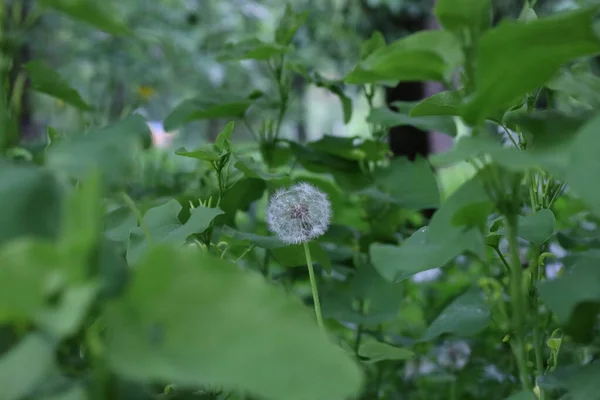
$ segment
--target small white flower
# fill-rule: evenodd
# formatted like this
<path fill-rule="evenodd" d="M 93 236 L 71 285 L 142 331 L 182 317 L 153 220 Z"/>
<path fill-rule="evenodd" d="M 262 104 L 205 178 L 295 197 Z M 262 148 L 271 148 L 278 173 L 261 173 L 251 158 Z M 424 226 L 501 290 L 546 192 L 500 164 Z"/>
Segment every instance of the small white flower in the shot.
<path fill-rule="evenodd" d="M 331 217 L 331 204 L 325 194 L 310 184 L 303 182 L 286 189 L 279 189 L 271 198 L 267 210 L 267 223 L 270 230 L 283 242 L 289 244 L 298 244 L 307 242 L 322 235 L 327 231 Z"/>

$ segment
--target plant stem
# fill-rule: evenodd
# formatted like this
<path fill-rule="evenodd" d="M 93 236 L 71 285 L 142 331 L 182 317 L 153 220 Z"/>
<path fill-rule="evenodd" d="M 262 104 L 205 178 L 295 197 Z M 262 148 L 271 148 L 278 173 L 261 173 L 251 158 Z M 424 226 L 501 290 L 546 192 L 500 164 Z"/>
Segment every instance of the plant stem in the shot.
<path fill-rule="evenodd" d="M 325 332 L 325 329 L 322 317 L 319 297 L 318 290 L 315 277 L 313 265 L 310 253 L 309 244 L 308 242 L 304 242 L 304 249 L 309 273 L 312 292 L 314 307 L 318 325 L 323 332 Z"/>
<path fill-rule="evenodd" d="M 517 214 L 507 215 L 508 229 L 508 238 L 511 255 L 511 269 L 510 290 L 512 306 L 512 329 L 515 333 L 514 351 L 517 362 L 521 384 L 523 389 L 527 391 L 531 390 L 527 362 L 527 355 L 525 345 L 525 315 L 527 308 L 523 288 L 523 273 L 519 255 L 518 235 Z"/>
<path fill-rule="evenodd" d="M 530 267 L 532 270 L 532 280 L 531 284 L 533 289 L 532 302 L 531 306 L 534 316 L 533 339 L 533 344 L 535 355 L 536 375 L 541 377 L 544 373 L 543 344 L 543 333 L 540 328 L 539 307 L 538 303 L 537 284 L 539 281 L 541 276 L 540 271 L 539 258 L 541 250 L 540 246 L 536 245 L 534 250 L 532 258 L 530 262 Z M 544 391 L 540 386 L 539 400 L 545 400 L 545 395 Z"/>

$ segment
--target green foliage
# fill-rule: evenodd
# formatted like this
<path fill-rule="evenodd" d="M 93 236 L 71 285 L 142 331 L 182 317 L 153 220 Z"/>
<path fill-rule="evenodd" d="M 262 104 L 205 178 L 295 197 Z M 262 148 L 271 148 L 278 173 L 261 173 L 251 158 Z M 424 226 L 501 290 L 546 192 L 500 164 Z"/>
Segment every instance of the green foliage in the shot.
<path fill-rule="evenodd" d="M 597 4 L 548 16 L 533 2 L 527 2 L 516 19 L 492 26 L 491 1 L 438 0 L 433 13 L 443 29 L 418 32 L 386 43 L 383 31 L 359 42 L 336 36 L 336 46 L 353 48 L 350 73 L 333 76 L 302 43 L 319 40 L 313 25 L 336 25 L 337 14 L 308 13 L 309 3 L 280 6 L 271 25 L 247 18 L 255 34 L 250 37 L 230 33 L 237 16 L 217 28 L 209 21 L 232 11 L 229 2 L 207 3 L 202 28 L 177 31 L 184 36 L 202 35 L 202 40 L 166 45 L 169 39 L 150 35 L 144 21 L 170 21 L 184 7 L 176 0 L 160 3 L 147 15 L 130 3 L 114 12 L 107 2 L 40 0 L 32 19 L 49 9 L 81 22 L 72 32 L 94 28 L 107 32 L 87 44 L 102 54 L 125 49 L 151 53 L 158 45 L 175 71 L 186 79 L 172 106 L 165 110 L 164 129 L 207 133 L 205 142 L 184 133 L 171 148 L 159 149 L 145 118 L 134 112 L 143 101 L 122 95 L 125 105 L 104 104 L 71 75 L 68 62 L 57 71 L 41 56 L 23 65 L 8 49 L 10 36 L 2 36 L 2 55 L 16 66 L 2 69 L 0 93 L 0 398 L 12 400 L 43 399 L 276 399 L 481 399 L 596 399 L 600 337 L 600 250 L 600 192 L 594 178 L 600 174 L 598 132 L 598 75 L 592 57 L 600 53 L 595 23 Z M 329 91 L 340 101 L 345 124 L 361 118 L 366 130 L 354 136 L 329 134 L 297 140 L 290 133 L 300 94 L 310 85 Z M 270 233 L 275 213 L 270 212 L 276 191 L 304 181 L 329 198 L 290 200 L 277 218 L 291 218 L 304 235 L 316 226 L 305 216 L 313 207 L 326 207 L 319 222 L 330 228 L 310 242 L 290 245 Z M 43 141 L 18 141 L 22 112 L 19 102 L 27 78 L 42 107 L 50 108 L 47 96 L 69 107 L 81 120 L 67 130 L 45 127 Z M 415 159 L 391 158 L 386 131 L 398 125 L 445 133 L 454 141 L 450 151 Z M 385 85 L 417 80 L 441 81 L 447 89 L 421 101 L 377 106 L 377 95 Z M 208 73 L 180 54 L 198 52 L 225 71 L 223 82 L 197 85 Z M 122 74 L 140 75 L 111 60 L 109 73 L 120 90 L 130 91 Z M 351 16 L 358 5 L 335 3 Z M 538 100 L 550 92 L 547 109 L 541 111 Z M 325 1 L 309 5 L 320 11 Z M 158 65 L 154 84 L 162 79 Z M 195 27 L 192 10 L 187 22 Z"/>

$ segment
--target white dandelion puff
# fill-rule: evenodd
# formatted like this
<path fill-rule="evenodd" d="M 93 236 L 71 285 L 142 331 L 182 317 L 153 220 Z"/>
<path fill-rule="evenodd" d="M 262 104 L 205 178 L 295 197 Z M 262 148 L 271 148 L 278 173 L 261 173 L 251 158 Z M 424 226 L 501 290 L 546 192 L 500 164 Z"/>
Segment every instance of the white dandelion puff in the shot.
<path fill-rule="evenodd" d="M 331 218 L 331 204 L 326 194 L 310 184 L 302 182 L 286 189 L 279 189 L 271 198 L 267 210 L 267 223 L 270 230 L 283 242 L 289 244 L 298 244 L 305 243 L 324 234 L 328 229 Z"/>

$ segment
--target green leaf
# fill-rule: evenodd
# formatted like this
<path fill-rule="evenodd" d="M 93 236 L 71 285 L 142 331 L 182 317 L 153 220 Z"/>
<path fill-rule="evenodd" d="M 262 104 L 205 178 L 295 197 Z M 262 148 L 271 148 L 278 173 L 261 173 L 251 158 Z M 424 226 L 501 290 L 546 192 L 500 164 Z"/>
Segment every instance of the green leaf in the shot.
<path fill-rule="evenodd" d="M 522 391 L 517 393 L 516 393 L 506 398 L 505 400 L 537 400 L 537 398 L 532 391 Z"/>
<path fill-rule="evenodd" d="M 280 20 L 275 31 L 275 42 L 280 45 L 287 46 L 292 42 L 293 38 L 298 30 L 305 22 L 308 17 L 309 13 L 305 11 L 301 13 L 295 13 L 290 3 L 286 3 L 286 6 L 284 14 Z"/>
<path fill-rule="evenodd" d="M 228 226 L 224 226 L 220 228 L 221 234 L 236 240 L 257 246 L 265 249 L 269 249 L 280 248 L 286 245 L 275 236 L 264 236 L 251 233 L 241 232 L 234 229 Z"/>
<path fill-rule="evenodd" d="M 594 54 L 600 52 L 600 42 L 593 28 L 593 22 L 598 6 L 594 6 L 571 12 L 567 12 L 525 24 L 506 20 L 495 28 L 485 33 L 479 42 L 476 59 L 475 78 L 476 93 L 463 108 L 463 117 L 468 123 L 475 124 L 498 111 L 504 111 L 515 103 L 522 96 L 543 85 L 550 80 L 563 64 L 576 58 Z M 518 68 L 513 64 L 518 60 Z"/>
<path fill-rule="evenodd" d="M 370 246 L 370 256 L 374 266 L 383 277 L 390 281 L 398 281 L 406 279 L 419 272 L 443 266 L 455 257 L 467 251 L 481 254 L 484 250 L 484 243 L 481 230 L 477 225 L 483 225 L 485 221 L 464 220 L 469 226 L 460 226 L 460 219 L 456 217 L 467 210 L 469 205 L 475 204 L 479 207 L 490 202 L 479 180 L 475 177 L 463 185 L 455 192 L 441 206 L 431 219 L 430 225 L 417 231 L 399 246 L 375 243 Z M 476 214 L 481 217 L 482 213 Z"/>
<path fill-rule="evenodd" d="M 541 299 L 556 316 L 567 334 L 571 335 L 576 341 L 585 342 L 592 340 L 596 318 L 600 310 L 600 271 L 597 267 L 598 260 L 587 257 L 580 257 L 570 269 L 562 276 L 553 280 L 540 283 L 538 287 Z"/>
<path fill-rule="evenodd" d="M 393 346 L 386 343 L 374 341 L 369 341 L 361 344 L 358 351 L 359 356 L 367 358 L 369 363 L 374 363 L 386 360 L 408 360 L 413 359 L 417 356 L 415 353 L 409 350 Z"/>
<path fill-rule="evenodd" d="M 186 157 L 204 161 L 213 162 L 219 160 L 221 156 L 221 154 L 213 149 L 212 146 L 206 146 L 206 149 L 199 149 L 188 151 L 183 148 L 181 148 L 175 151 L 175 154 Z"/>
<path fill-rule="evenodd" d="M 92 0 L 38 0 L 43 5 L 48 6 L 77 20 L 79 20 L 107 33 L 115 35 L 131 35 L 132 32 L 125 22 L 119 20 L 118 13 L 113 10 L 109 9 L 107 3 L 98 3 Z"/>
<path fill-rule="evenodd" d="M 107 213 L 104 219 L 105 225 L 104 235 L 109 239 L 118 242 L 126 242 L 129 237 L 129 231 L 137 226 L 137 218 L 128 206 L 123 206 L 114 209 Z"/>
<path fill-rule="evenodd" d="M 452 32 L 460 36 L 464 35 L 465 30 L 469 31 L 470 35 L 470 40 L 475 40 L 474 38 L 484 31 L 490 26 L 492 9 L 490 0 L 440 0 L 435 3 L 434 13 L 443 28 Z"/>
<path fill-rule="evenodd" d="M 548 135 L 553 140 L 544 143 L 542 136 L 533 147 L 523 151 L 513 147 L 505 147 L 494 137 L 482 134 L 476 137 L 466 136 L 461 136 L 456 142 L 452 149 L 444 153 L 439 153 L 429 157 L 431 164 L 435 167 L 450 165 L 458 162 L 467 161 L 473 158 L 487 156 L 496 164 L 501 166 L 509 171 L 520 172 L 533 168 L 543 168 L 559 177 L 563 176 L 571 168 L 568 163 L 570 147 L 569 138 L 564 136 L 559 137 Z"/>
<path fill-rule="evenodd" d="M 387 128 L 398 126 L 413 126 L 425 131 L 434 131 L 444 133 L 452 136 L 456 136 L 457 132 L 456 124 L 452 116 L 422 116 L 417 117 L 409 116 L 409 112 L 415 103 L 396 102 L 392 104 L 400 110 L 397 112 L 391 110 L 386 107 L 376 108 L 371 109 L 366 121 Z"/>
<path fill-rule="evenodd" d="M 374 83 L 390 81 L 419 81 L 424 80 L 445 81 L 449 79 L 456 67 L 462 63 L 463 55 L 459 42 L 451 33 L 443 30 L 431 30 L 419 32 L 398 40 L 385 47 L 376 50 L 358 64 L 345 78 L 345 83 L 354 84 Z"/>
<path fill-rule="evenodd" d="M 429 341 L 441 335 L 446 333 L 461 337 L 466 336 L 472 336 L 478 333 L 487 327 L 491 320 L 491 313 L 480 290 L 476 288 L 472 288 L 457 298 L 443 310 L 439 316 L 433 321 L 422 337 L 422 341 Z"/>
<path fill-rule="evenodd" d="M 235 168 L 244 173 L 245 176 L 249 178 L 254 178 L 261 179 L 267 181 L 276 180 L 280 180 L 288 177 L 287 175 L 282 173 L 272 173 L 264 171 L 261 163 L 258 162 L 252 158 L 248 157 L 240 157 L 238 156 L 234 165 Z"/>
<path fill-rule="evenodd" d="M 56 338 L 62 338 L 71 336 L 77 333 L 92 304 L 96 298 L 99 287 L 95 283 L 91 283 L 67 288 L 62 294 L 56 307 L 46 308 L 37 313 L 35 320 L 36 324 Z"/>
<path fill-rule="evenodd" d="M 374 266 L 385 279 L 391 282 L 395 282 L 404 280 L 419 272 L 443 266 L 460 254 L 479 239 L 474 232 L 450 238 L 444 243 L 430 242 L 428 238 L 428 228 L 423 228 L 412 235 L 399 246 L 375 243 L 370 246 L 369 253 Z"/>
<path fill-rule="evenodd" d="M 89 111 L 93 109 L 83 100 L 78 92 L 70 87 L 66 81 L 55 71 L 42 61 L 35 60 L 27 63 L 23 66 L 27 72 L 31 82 L 31 88 L 36 91 L 46 94 L 63 101 L 85 111 Z"/>
<path fill-rule="evenodd" d="M 594 184 L 590 184 L 590 177 L 600 176 L 600 161 L 597 150 L 600 145 L 600 137 L 597 133 L 600 126 L 600 114 L 591 120 L 581 128 L 571 146 L 566 169 L 566 181 L 569 186 L 590 208 L 593 213 L 600 216 L 600 188 Z"/>
<path fill-rule="evenodd" d="M 376 51 L 386 46 L 386 42 L 383 34 L 379 31 L 374 31 L 369 39 L 362 42 L 360 48 L 360 61 L 365 59 Z"/>
<path fill-rule="evenodd" d="M 568 393 L 565 398 L 576 400 L 585 400 L 597 397 L 598 379 L 600 375 L 600 365 L 597 361 L 586 365 L 572 365 L 559 367 L 557 370 L 540 378 L 540 386 L 550 389 L 565 389 Z M 552 383 L 549 388 L 546 384 L 550 381 Z"/>
<path fill-rule="evenodd" d="M 97 168 L 102 174 L 102 178 L 106 183 L 114 185 L 122 185 L 135 178 L 138 164 L 138 155 L 144 147 L 149 145 L 151 138 L 150 130 L 144 119 L 138 115 L 132 115 L 120 121 L 103 128 L 94 129 L 84 134 L 74 136 L 59 142 L 49 148 L 46 155 L 46 165 L 53 169 L 65 173 L 68 177 L 79 180 L 87 179 Z"/>
<path fill-rule="evenodd" d="M 61 241 L 70 252 L 78 252 L 82 257 L 87 258 L 89 253 L 96 244 L 102 233 L 102 218 L 104 213 L 102 197 L 102 188 L 99 174 L 96 172 L 81 183 L 78 187 L 73 189 L 66 203 L 64 214 L 64 221 L 62 226 Z"/>
<path fill-rule="evenodd" d="M 213 93 L 206 93 L 190 99 L 185 100 L 173 109 L 169 115 L 165 118 L 164 123 L 165 130 L 171 131 L 191 122 L 204 119 L 231 118 L 242 118 L 248 109 L 254 102 L 258 95 L 253 93 L 245 97 L 218 92 Z"/>
<path fill-rule="evenodd" d="M 48 277 L 52 271 L 61 261 L 54 248 L 50 243 L 36 241 L 26 238 L 4 244 L 0 249 L 0 321 L 4 322 L 12 320 L 28 321 L 44 304 L 46 286 L 50 284 Z"/>
<path fill-rule="evenodd" d="M 107 328 L 106 357 L 111 368 L 122 376 L 138 381 L 160 381 L 189 386 L 211 385 L 248 392 L 267 400 L 299 400 L 320 398 L 334 400 L 342 400 L 357 394 L 362 386 L 361 372 L 355 363 L 339 348 L 330 342 L 318 328 L 308 308 L 256 274 L 242 271 L 232 264 L 191 248 L 152 247 L 147 255 L 136 267 L 134 279 L 125 296 L 107 305 L 104 318 Z"/>
<path fill-rule="evenodd" d="M 440 116 L 460 116 L 460 109 L 462 102 L 462 94 L 458 91 L 441 91 L 419 102 L 410 110 L 409 115 L 411 117 Z"/>
<path fill-rule="evenodd" d="M 375 183 L 390 195 L 393 202 L 401 207 L 420 210 L 430 208 L 437 208 L 440 203 L 440 194 L 435 175 L 426 159 L 419 157 L 412 162 L 403 157 L 393 159 L 387 168 L 378 169 L 375 173 Z"/>
<path fill-rule="evenodd" d="M 281 247 L 271 249 L 272 256 L 284 267 L 289 267 L 306 266 L 306 259 L 303 244 L 298 245 L 288 245 Z M 326 252 L 320 244 L 316 242 L 311 242 L 309 245 L 310 250 L 313 261 L 317 263 L 329 274 L 332 270 L 331 262 Z"/>
<path fill-rule="evenodd" d="M 256 38 L 249 38 L 236 43 L 226 43 L 217 55 L 217 61 L 235 61 L 252 59 L 255 60 L 267 60 L 275 56 L 284 54 L 289 50 L 288 46 L 284 46 L 277 43 L 265 43 Z"/>
<path fill-rule="evenodd" d="M 506 113 L 504 117 L 504 123 L 509 129 L 516 130 L 520 130 L 530 134 L 533 140 L 528 141 L 528 146 L 534 146 L 539 148 L 558 147 L 564 148 L 570 146 L 576 137 L 578 132 L 593 115 L 589 113 L 569 114 L 554 110 L 538 110 L 531 112 L 520 110 Z"/>
<path fill-rule="evenodd" d="M 565 69 L 546 85 L 550 90 L 556 91 L 571 98 L 579 103 L 583 107 L 588 109 L 595 110 L 600 106 L 600 78 L 597 76 L 586 66 L 585 68 L 577 68 Z"/>
<path fill-rule="evenodd" d="M 230 121 L 223 129 L 216 138 L 215 143 L 215 148 L 222 150 L 226 150 L 230 148 L 230 144 L 229 144 L 235 125 L 234 121 Z"/>
<path fill-rule="evenodd" d="M 56 236 L 60 227 L 62 207 L 62 194 L 57 179 L 46 169 L 31 165 L 14 165 L 4 161 L 0 161 L 0 245 L 13 239 L 25 236 L 44 238 L 51 238 Z"/>
<path fill-rule="evenodd" d="M 204 232 L 210 225 L 213 219 L 217 216 L 223 214 L 222 210 L 218 208 L 211 208 L 200 206 L 193 209 L 187 222 L 183 224 L 179 221 L 178 216 L 182 208 L 177 200 L 171 200 L 160 206 L 152 208 L 146 212 L 142 219 L 153 243 L 166 243 L 183 244 L 187 238 L 193 234 Z M 147 250 L 149 244 L 144 231 L 141 227 L 137 227 L 130 230 L 129 240 L 127 250 L 127 260 L 128 264 L 132 265 L 136 264 Z"/>
<path fill-rule="evenodd" d="M 389 146 L 385 143 L 378 141 L 355 137 L 341 137 L 328 135 L 324 135 L 322 138 L 309 144 L 310 148 L 349 160 L 379 161 L 385 158 L 389 152 Z"/>
<path fill-rule="evenodd" d="M 397 318 L 402 303 L 405 298 L 405 294 L 402 283 L 392 283 L 385 280 L 370 263 L 362 262 L 356 265 L 356 272 L 348 284 L 340 284 L 336 282 L 324 282 L 320 287 L 322 299 L 322 311 L 325 318 L 335 319 L 341 322 L 346 322 L 358 324 L 379 324 L 391 321 Z"/>
<path fill-rule="evenodd" d="M 19 400 L 31 396 L 36 388 L 42 385 L 55 368 L 54 357 L 54 350 L 48 341 L 39 335 L 31 333 L 24 337 L 19 343 L 0 358 L 0 382 L 2 382 L 2 400 Z"/>
<path fill-rule="evenodd" d="M 547 209 L 542 209 L 533 214 L 526 216 L 519 216 L 518 227 L 519 237 L 524 239 L 535 245 L 540 245 L 544 243 L 553 235 L 556 223 L 556 220 L 551 210 Z"/>
<path fill-rule="evenodd" d="M 88 400 L 89 398 L 85 390 L 82 386 L 76 385 L 63 392 L 59 394 L 54 394 L 40 398 L 40 400 Z"/>

